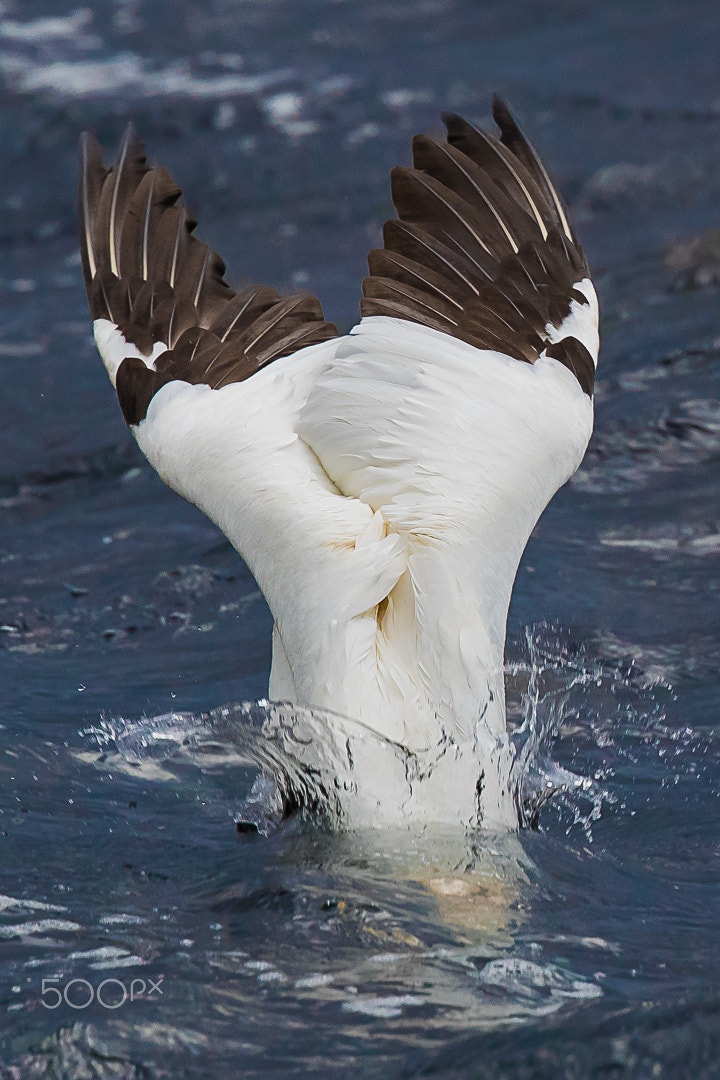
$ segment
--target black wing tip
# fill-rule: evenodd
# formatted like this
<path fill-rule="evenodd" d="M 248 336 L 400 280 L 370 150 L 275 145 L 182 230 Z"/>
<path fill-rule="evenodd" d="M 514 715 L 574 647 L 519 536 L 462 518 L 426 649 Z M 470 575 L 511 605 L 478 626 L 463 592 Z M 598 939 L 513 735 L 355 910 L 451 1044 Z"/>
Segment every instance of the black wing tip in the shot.
<path fill-rule="evenodd" d="M 126 156 L 128 150 L 132 147 L 135 151 L 133 156 L 147 157 L 145 143 L 138 134 L 133 121 L 128 121 L 118 144 L 118 148 L 111 168 Z M 84 163 L 92 155 L 98 155 L 100 164 L 104 163 L 104 153 L 102 144 L 93 131 L 87 129 L 80 132 L 79 141 L 82 159 Z"/>
<path fill-rule="evenodd" d="M 147 152 L 144 140 L 139 135 L 132 121 L 130 121 L 126 126 L 120 145 L 121 151 L 125 149 L 129 152 L 130 156 L 147 165 Z"/>
<path fill-rule="evenodd" d="M 411 149 L 414 157 L 417 147 L 421 147 L 435 142 L 432 137 L 425 133 L 418 133 L 413 135 L 411 141 Z"/>
<path fill-rule="evenodd" d="M 391 185 L 396 179 L 400 179 L 410 174 L 412 174 L 414 170 L 412 166 L 399 165 L 391 167 L 390 174 Z"/>
<path fill-rule="evenodd" d="M 493 92 L 491 100 L 491 112 L 493 119 L 501 131 L 506 127 L 517 130 L 518 126 L 504 98 L 497 92 Z M 452 111 L 443 111 L 440 116 L 447 129 L 476 127 L 459 113 Z"/>
<path fill-rule="evenodd" d="M 441 113 L 441 119 L 446 129 L 446 136 L 447 142 L 453 145 L 464 137 L 469 132 L 477 134 L 482 134 L 477 127 L 464 117 L 458 113 L 445 111 Z"/>
<path fill-rule="evenodd" d="M 82 160 L 84 164 L 92 154 L 99 153 L 102 163 L 102 146 L 93 131 L 85 130 L 80 133 L 79 141 Z"/>
<path fill-rule="evenodd" d="M 492 96 L 491 107 L 493 119 L 502 133 L 506 129 L 515 132 L 520 131 L 505 100 L 495 91 Z"/>

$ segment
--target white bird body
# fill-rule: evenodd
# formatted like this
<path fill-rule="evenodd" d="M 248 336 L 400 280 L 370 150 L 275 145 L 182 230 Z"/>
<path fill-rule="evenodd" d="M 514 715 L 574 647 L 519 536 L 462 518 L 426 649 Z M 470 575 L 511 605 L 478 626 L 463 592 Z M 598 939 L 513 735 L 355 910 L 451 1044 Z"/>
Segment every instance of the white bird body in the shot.
<path fill-rule="evenodd" d="M 395 316 L 392 295 L 385 314 L 366 314 L 346 337 L 332 337 L 278 356 L 239 381 L 191 381 L 187 366 L 173 378 L 172 341 L 158 339 L 140 349 L 122 320 L 95 318 L 95 339 L 114 385 L 127 358 L 134 357 L 132 395 L 118 382 L 118 393 L 139 445 L 162 479 L 208 514 L 245 558 L 275 619 L 270 697 L 339 712 L 415 754 L 431 754 L 433 764 L 422 781 L 411 783 L 366 743 L 353 756 L 357 783 L 343 801 L 348 823 L 396 824 L 404 819 L 514 827 L 518 817 L 509 780 L 512 754 L 505 723 L 503 655 L 510 594 L 522 552 L 540 514 L 554 493 L 577 470 L 592 430 L 593 411 L 586 367 L 547 355 L 560 343 L 597 360 L 597 300 L 589 278 L 576 273 L 562 318 L 539 323 L 532 361 L 476 345 L 413 315 Z M 523 209 L 542 244 L 549 233 L 539 213 Z M 121 278 L 119 245 L 110 229 L 113 279 Z M 95 279 L 96 237 L 88 241 L 90 280 Z M 165 370 L 145 402 L 144 381 Z M 402 288 L 409 260 L 397 260 Z M 517 262 L 518 245 L 503 223 Z M 531 183 L 517 164 L 525 193 Z"/>

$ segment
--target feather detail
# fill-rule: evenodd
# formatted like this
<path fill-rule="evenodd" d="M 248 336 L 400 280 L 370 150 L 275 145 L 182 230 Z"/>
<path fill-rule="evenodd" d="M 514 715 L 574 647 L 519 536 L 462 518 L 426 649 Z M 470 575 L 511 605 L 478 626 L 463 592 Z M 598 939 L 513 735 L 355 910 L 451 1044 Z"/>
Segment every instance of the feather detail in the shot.
<path fill-rule="evenodd" d="M 493 350 L 527 363 L 535 363 L 557 339 L 556 333 L 570 317 L 575 303 L 590 303 L 580 285 L 590 280 L 585 256 L 570 229 L 561 200 L 539 159 L 498 97 L 493 100 L 493 114 L 501 131 L 499 140 L 453 114 L 444 114 L 448 140 L 442 144 L 422 135 L 413 139 L 413 167 L 392 170 L 392 196 L 399 220 L 384 225 L 384 250 L 369 254 L 369 276 L 364 280 L 361 307 L 363 316 L 393 316 L 441 330 L 481 350 Z M 576 346 L 555 349 L 552 355 L 576 375 L 585 393 L 592 395 L 596 348 L 579 342 L 590 355 L 591 368 Z"/>
<path fill-rule="evenodd" d="M 249 378 L 262 367 L 290 351 L 336 337 L 336 327 L 326 321 L 316 298 L 302 294 L 283 299 L 274 290 L 258 285 L 237 293 L 225 281 L 225 263 L 219 255 L 194 235 L 197 222 L 182 203 L 182 192 L 165 168 L 148 166 L 144 146 L 129 126 L 122 141 L 115 166 L 104 167 L 100 148 L 93 136 L 83 135 L 79 202 L 81 257 L 92 318 L 115 323 L 128 347 L 127 356 L 155 363 L 157 346 L 161 346 L 163 380 L 149 380 L 134 361 L 116 384 L 123 414 L 139 424 L 152 398 L 148 391 L 173 379 L 216 387 Z M 114 378 L 124 359 L 113 354 L 105 359 Z M 108 337 L 115 349 L 120 339 Z"/>
<path fill-rule="evenodd" d="M 548 224 L 555 224 L 554 214 L 541 194 L 533 190 L 536 186 L 525 168 L 501 143 L 456 114 L 444 113 L 442 117 L 448 132 L 448 143 L 464 154 L 494 179 L 498 187 L 521 206 L 527 208 L 536 220 L 543 239 L 547 238 Z"/>
<path fill-rule="evenodd" d="M 103 186 L 109 170 L 104 169 L 101 148 L 95 137 L 85 132 L 81 139 L 81 167 L 79 195 L 80 249 L 85 281 L 90 301 L 90 287 L 99 268 L 95 251 L 93 212 L 99 201 Z"/>
<path fill-rule="evenodd" d="M 446 235 L 462 249 L 473 251 L 478 248 L 479 252 L 472 260 L 480 268 L 484 268 L 495 257 L 487 235 L 486 225 L 475 208 L 430 175 L 419 170 L 398 166 L 393 169 L 391 175 L 393 202 L 401 219 L 420 225 L 433 233 L 437 230 Z"/>
<path fill-rule="evenodd" d="M 510 150 L 519 161 L 523 163 L 532 176 L 538 188 L 545 196 L 549 204 L 553 206 L 559 223 L 568 240 L 575 242 L 560 198 L 541 160 L 520 130 L 502 99 L 497 95 L 493 95 L 492 107 L 493 117 L 501 132 L 501 143 Z"/>
<path fill-rule="evenodd" d="M 446 187 L 454 191 L 479 213 L 485 221 L 485 235 L 495 237 L 495 245 L 498 252 L 504 254 L 509 244 L 513 252 L 517 253 L 519 244 L 514 234 L 517 226 L 517 232 L 528 232 L 529 224 L 526 220 L 515 225 L 512 219 L 520 217 L 518 209 L 498 186 L 491 186 L 488 176 L 483 173 L 468 156 L 457 151 L 450 143 L 438 144 L 426 136 L 420 135 L 413 138 L 413 163 L 415 168 L 432 176 Z"/>

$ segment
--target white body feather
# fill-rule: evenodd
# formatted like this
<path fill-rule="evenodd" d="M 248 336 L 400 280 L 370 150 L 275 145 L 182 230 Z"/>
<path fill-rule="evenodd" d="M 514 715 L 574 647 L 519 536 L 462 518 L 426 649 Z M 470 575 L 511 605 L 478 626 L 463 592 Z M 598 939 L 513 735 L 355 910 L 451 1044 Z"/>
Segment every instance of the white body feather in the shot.
<path fill-rule="evenodd" d="M 355 719 L 414 752 L 444 746 L 430 777 L 413 787 L 372 758 L 354 760 L 359 789 L 345 802 L 349 822 L 397 822 L 405 809 L 415 819 L 513 827 L 518 821 L 508 780 L 512 756 L 505 728 L 503 657 L 507 611 L 518 563 L 531 531 L 547 502 L 580 464 L 592 427 L 592 403 L 568 368 L 543 354 L 533 365 L 476 348 L 440 332 L 399 318 L 365 317 L 348 336 L 305 348 L 221 389 L 175 381 L 164 386 L 153 397 L 144 420 L 134 429 L 139 445 L 162 477 L 215 521 L 246 560 L 266 598 L 275 619 L 270 697 L 326 708 Z M 551 341 L 573 334 L 597 357 L 597 305 L 590 282 L 577 285 L 591 303 L 572 303 L 570 314 Z M 151 358 L 143 357 L 108 320 L 95 320 L 95 337 L 113 383 L 122 358 L 137 354 L 149 367 L 166 346 L 157 344 Z"/>

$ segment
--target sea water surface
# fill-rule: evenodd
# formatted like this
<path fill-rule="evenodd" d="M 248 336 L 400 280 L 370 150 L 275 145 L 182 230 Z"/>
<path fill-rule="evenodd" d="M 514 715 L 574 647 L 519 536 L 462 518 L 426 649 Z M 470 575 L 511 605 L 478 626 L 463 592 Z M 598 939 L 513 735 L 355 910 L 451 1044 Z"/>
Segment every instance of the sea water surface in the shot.
<path fill-rule="evenodd" d="M 488 0 L 215 0 L 205 3 L 111 0 L 101 5 L 4 0 L 0 7 L 0 133 L 0 360 L 3 402 L 0 453 L 0 1077 L 416 1077 L 707 1078 L 720 1075 L 719 750 L 717 715 L 720 638 L 720 9 L 714 3 Z M 110 149 L 130 119 L 185 189 L 206 238 L 223 253 L 232 280 L 314 290 L 343 330 L 354 323 L 366 256 L 390 212 L 388 170 L 408 160 L 411 134 L 439 129 L 439 112 L 450 108 L 486 124 L 493 90 L 506 96 L 555 175 L 588 253 L 603 308 L 596 432 L 581 470 L 543 515 L 520 567 L 508 625 L 507 690 L 524 827 L 511 836 L 337 830 L 331 813 L 285 816 L 288 790 L 315 796 L 307 775 L 295 774 L 279 732 L 321 730 L 331 719 L 265 706 L 272 620 L 249 572 L 212 524 L 161 484 L 132 443 L 92 343 L 76 248 L 75 195 L 78 135 L 90 127 Z"/>

